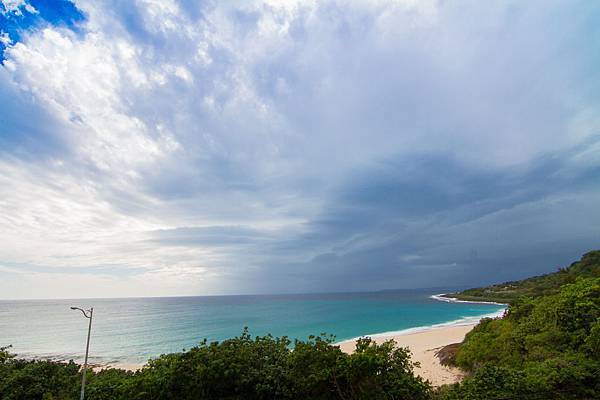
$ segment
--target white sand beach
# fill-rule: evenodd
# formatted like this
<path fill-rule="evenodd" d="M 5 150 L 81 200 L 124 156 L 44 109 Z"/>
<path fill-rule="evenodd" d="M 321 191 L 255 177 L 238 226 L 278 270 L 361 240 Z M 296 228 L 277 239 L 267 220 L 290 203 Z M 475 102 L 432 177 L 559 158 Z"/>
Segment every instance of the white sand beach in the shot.
<path fill-rule="evenodd" d="M 399 346 L 408 347 L 412 353 L 412 360 L 420 363 L 420 368 L 416 368 L 416 373 L 420 376 L 428 380 L 435 386 L 453 383 L 460 381 L 464 375 L 459 369 L 447 367 L 440 364 L 439 360 L 435 353 L 441 348 L 449 344 L 461 342 L 469 331 L 478 323 L 473 321 L 473 323 L 453 326 L 434 327 L 430 329 L 418 332 L 393 335 L 374 335 L 373 338 L 378 344 L 390 339 L 395 340 Z M 354 351 L 355 345 L 355 340 L 350 340 L 339 343 L 342 350 L 348 353 Z"/>

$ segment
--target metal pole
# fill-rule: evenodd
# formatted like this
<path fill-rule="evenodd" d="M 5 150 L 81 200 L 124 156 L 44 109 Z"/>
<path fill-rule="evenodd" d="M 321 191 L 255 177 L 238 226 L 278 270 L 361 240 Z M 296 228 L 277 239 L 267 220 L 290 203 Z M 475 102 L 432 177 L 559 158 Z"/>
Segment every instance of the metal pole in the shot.
<path fill-rule="evenodd" d="M 87 373 L 87 368 L 89 349 L 91 330 L 93 314 L 93 307 L 88 311 L 90 312 L 89 317 L 85 316 L 89 318 L 89 322 L 87 340 L 85 358 L 82 377 L 80 400 L 84 400 L 85 392 L 86 377 Z"/>
<path fill-rule="evenodd" d="M 93 314 L 93 307 L 88 310 L 87 311 L 81 308 L 77 307 L 69 307 L 73 310 L 77 310 L 81 311 L 85 318 L 89 319 L 88 331 L 86 347 L 85 359 L 82 374 L 82 380 L 80 396 L 80 400 L 84 400 L 85 392 L 85 387 L 87 371 L 87 367 L 88 359 L 91 330 Z"/>

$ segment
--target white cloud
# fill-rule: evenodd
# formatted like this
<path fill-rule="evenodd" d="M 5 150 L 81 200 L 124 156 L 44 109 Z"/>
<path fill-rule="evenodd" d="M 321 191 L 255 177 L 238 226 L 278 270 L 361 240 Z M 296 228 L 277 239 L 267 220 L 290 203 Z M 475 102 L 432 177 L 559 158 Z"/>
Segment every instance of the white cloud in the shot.
<path fill-rule="evenodd" d="M 3 7 L 0 11 L 3 15 L 11 14 L 11 13 L 17 16 L 22 16 L 23 14 L 22 8 L 29 13 L 33 14 L 37 14 L 39 12 L 26 0 L 2 0 L 1 2 Z"/>
<path fill-rule="evenodd" d="M 10 37 L 7 32 L 0 31 L 0 43 L 1 43 L 5 46 L 12 44 L 12 41 Z"/>
<path fill-rule="evenodd" d="M 140 0 L 138 3 L 138 8 L 143 15 L 145 28 L 152 31 L 166 32 L 165 33 L 170 31 L 175 32 L 179 31 L 183 28 L 187 28 L 187 23 L 182 17 L 180 8 L 175 0 Z"/>
<path fill-rule="evenodd" d="M 127 102 L 122 96 L 122 91 L 133 77 L 134 85 L 141 80 L 138 66 L 127 50 L 128 44 L 117 43 L 113 46 L 103 35 L 91 34 L 82 42 L 68 31 L 47 28 L 38 34 L 30 37 L 26 44 L 18 43 L 6 51 L 11 63 L 13 78 L 20 83 L 22 88 L 38 98 L 69 127 L 63 138 L 100 169 L 132 173 L 135 165 L 142 165 L 163 156 L 178 148 L 176 140 L 166 132 L 158 133 L 143 120 L 129 113 Z"/>

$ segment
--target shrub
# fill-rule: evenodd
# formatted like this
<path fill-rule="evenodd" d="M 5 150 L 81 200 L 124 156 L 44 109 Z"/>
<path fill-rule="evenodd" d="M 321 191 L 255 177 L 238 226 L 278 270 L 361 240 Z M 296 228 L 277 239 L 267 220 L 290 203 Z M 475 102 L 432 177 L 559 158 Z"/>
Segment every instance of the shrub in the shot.
<path fill-rule="evenodd" d="M 99 400 L 224 399 L 228 400 L 295 399 L 343 399 L 348 400 L 373 399 L 390 399 L 423 400 L 429 398 L 430 385 L 414 374 L 409 351 L 390 341 L 379 345 L 369 339 L 358 340 L 356 351 L 350 355 L 342 352 L 338 346 L 333 345 L 333 337 L 324 335 L 295 342 L 295 349 L 291 351 L 289 338 L 253 337 L 245 330 L 241 336 L 221 342 L 208 343 L 204 341 L 189 351 L 164 355 L 150 361 L 147 366 L 135 373 L 111 368 L 96 372 L 89 371 L 86 399 Z M 0 353 L 0 398 L 8 400 L 27 399 L 78 399 L 80 367 L 72 362 L 68 363 L 17 360 L 4 349 Z"/>

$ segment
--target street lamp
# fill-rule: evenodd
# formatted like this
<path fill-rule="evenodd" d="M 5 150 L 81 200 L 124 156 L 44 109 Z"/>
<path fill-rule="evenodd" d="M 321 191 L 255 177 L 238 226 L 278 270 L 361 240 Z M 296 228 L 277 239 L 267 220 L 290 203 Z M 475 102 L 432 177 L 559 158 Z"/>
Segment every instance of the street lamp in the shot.
<path fill-rule="evenodd" d="M 85 317 L 89 319 L 89 323 L 87 339 L 85 358 L 83 370 L 82 381 L 81 387 L 80 400 L 84 400 L 85 390 L 86 377 L 88 357 L 90 338 L 92 321 L 93 313 L 93 307 L 88 310 L 86 310 L 76 307 L 69 307 L 73 310 L 78 310 L 82 312 Z"/>

